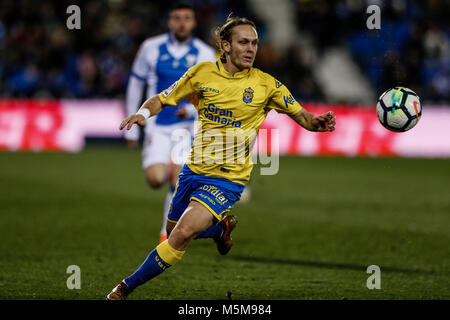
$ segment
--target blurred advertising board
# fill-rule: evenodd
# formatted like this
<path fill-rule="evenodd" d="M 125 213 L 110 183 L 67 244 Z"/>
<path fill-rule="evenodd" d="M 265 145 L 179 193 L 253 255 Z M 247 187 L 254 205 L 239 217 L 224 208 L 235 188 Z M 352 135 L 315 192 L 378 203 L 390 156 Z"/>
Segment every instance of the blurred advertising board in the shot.
<path fill-rule="evenodd" d="M 331 110 L 336 114 L 336 130 L 331 133 L 317 133 L 308 131 L 301 128 L 292 120 L 286 116 L 280 116 L 271 111 L 262 126 L 263 129 L 279 129 L 279 143 L 278 147 L 280 154 L 299 155 L 331 155 L 354 156 L 390 156 L 413 157 L 450 157 L 450 106 L 423 106 L 422 117 L 416 126 L 409 131 L 400 133 L 392 132 L 386 129 L 379 123 L 375 110 L 375 106 L 360 106 L 313 104 L 303 104 L 310 113 L 321 114 Z M 272 141 L 272 148 L 277 147 Z"/>
<path fill-rule="evenodd" d="M 85 138 L 89 137 L 104 138 L 121 138 L 123 133 L 119 131 L 119 125 L 124 115 L 124 108 L 121 100 L 18 100 L 0 100 L 0 150 L 49 151 L 60 151 L 77 152 L 82 150 L 85 144 Z"/>
<path fill-rule="evenodd" d="M 417 125 L 412 130 L 402 133 L 389 132 L 378 122 L 374 106 L 361 106 L 314 104 L 304 104 L 305 108 L 310 112 L 318 114 L 333 110 L 337 118 L 336 130 L 331 133 L 315 133 L 304 130 L 287 116 L 271 111 L 260 129 L 270 138 L 273 129 L 278 130 L 277 139 L 272 139 L 270 144 L 261 142 L 261 133 L 258 137 L 258 151 L 278 148 L 280 155 L 322 155 L 367 156 L 438 157 L 450 157 L 450 106 L 424 106 L 422 117 Z M 0 150 L 22 151 L 56 151 L 79 152 L 84 148 L 86 138 L 121 138 L 123 134 L 118 127 L 125 115 L 123 100 L 44 100 L 2 99 L 0 103 Z"/>

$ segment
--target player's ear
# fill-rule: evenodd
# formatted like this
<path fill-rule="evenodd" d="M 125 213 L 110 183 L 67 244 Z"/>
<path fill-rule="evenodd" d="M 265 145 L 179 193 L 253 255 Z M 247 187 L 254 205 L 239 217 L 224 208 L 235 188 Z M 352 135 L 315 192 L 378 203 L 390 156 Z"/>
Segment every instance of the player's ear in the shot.
<path fill-rule="evenodd" d="M 226 40 L 222 40 L 222 48 L 226 53 L 230 53 L 231 49 L 231 44 Z"/>

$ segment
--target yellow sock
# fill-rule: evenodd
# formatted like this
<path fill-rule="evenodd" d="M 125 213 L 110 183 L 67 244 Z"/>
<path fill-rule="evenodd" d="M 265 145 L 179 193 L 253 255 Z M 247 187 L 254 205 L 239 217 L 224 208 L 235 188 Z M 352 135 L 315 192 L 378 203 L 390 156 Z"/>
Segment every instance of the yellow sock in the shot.
<path fill-rule="evenodd" d="M 186 251 L 180 251 L 173 248 L 168 242 L 168 240 L 165 240 L 165 241 L 159 244 L 156 248 L 158 254 L 164 262 L 165 262 L 170 265 L 173 265 L 177 263 L 183 256 L 185 252 Z"/>

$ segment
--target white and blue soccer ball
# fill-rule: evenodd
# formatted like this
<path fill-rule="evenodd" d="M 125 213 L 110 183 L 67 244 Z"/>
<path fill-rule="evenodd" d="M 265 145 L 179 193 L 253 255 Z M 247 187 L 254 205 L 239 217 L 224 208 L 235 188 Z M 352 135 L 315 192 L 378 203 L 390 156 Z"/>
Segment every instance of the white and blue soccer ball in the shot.
<path fill-rule="evenodd" d="M 420 100 L 417 94 L 410 89 L 403 87 L 394 87 L 384 92 L 380 97 L 377 103 L 376 108 L 377 115 L 380 122 L 386 129 L 396 132 L 404 132 L 413 128 L 418 122 L 422 113 L 422 108 Z"/>

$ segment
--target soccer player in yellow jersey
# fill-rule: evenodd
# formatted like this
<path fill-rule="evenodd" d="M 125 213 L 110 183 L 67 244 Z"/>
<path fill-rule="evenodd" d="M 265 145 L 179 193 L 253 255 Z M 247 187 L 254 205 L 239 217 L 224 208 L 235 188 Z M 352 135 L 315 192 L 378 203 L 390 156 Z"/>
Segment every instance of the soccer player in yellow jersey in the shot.
<path fill-rule="evenodd" d="M 168 239 L 157 246 L 135 272 L 116 286 L 106 298 L 110 300 L 124 300 L 136 287 L 145 283 L 176 263 L 182 258 L 189 243 L 196 238 L 212 238 L 216 241 L 220 254 L 226 254 L 231 248 L 231 231 L 237 223 L 232 215 L 226 215 L 237 201 L 249 180 L 252 167 L 250 159 L 252 142 L 267 114 L 272 109 L 287 114 L 306 130 L 323 132 L 335 130 L 335 115 L 330 111 L 322 115 L 314 115 L 306 111 L 292 96 L 287 88 L 270 75 L 252 67 L 258 47 L 258 37 L 254 23 L 246 18 L 229 17 L 226 22 L 217 32 L 222 53 L 215 63 L 209 62 L 201 63 L 189 69 L 184 76 L 163 92 L 146 100 L 137 113 L 124 119 L 119 128 L 130 129 L 133 124 L 145 125 L 146 119 L 157 114 L 167 105 L 176 105 L 183 99 L 187 99 L 195 105 L 199 115 L 199 124 L 187 163 L 180 172 L 167 223 Z M 236 138 L 227 139 L 233 135 L 244 140 L 244 152 L 226 142 Z"/>

